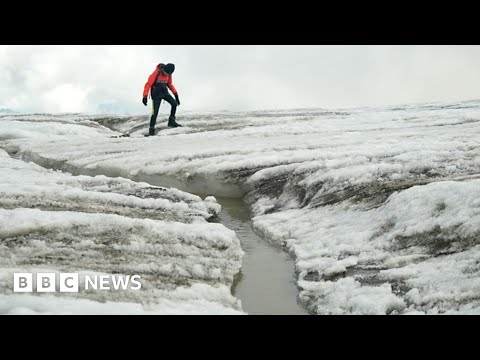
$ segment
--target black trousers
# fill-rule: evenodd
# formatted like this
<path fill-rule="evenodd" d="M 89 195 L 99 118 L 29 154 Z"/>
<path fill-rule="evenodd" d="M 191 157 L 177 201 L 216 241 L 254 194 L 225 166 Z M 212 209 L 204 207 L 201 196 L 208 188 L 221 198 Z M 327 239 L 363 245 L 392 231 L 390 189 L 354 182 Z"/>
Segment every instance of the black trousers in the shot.
<path fill-rule="evenodd" d="M 162 100 L 164 100 L 170 104 L 171 108 L 170 113 L 170 117 L 175 117 L 177 106 L 176 100 L 169 94 L 168 94 L 163 97 L 164 98 L 156 99 L 152 99 L 152 113 L 150 121 L 150 127 L 154 127 L 156 123 L 157 118 Z"/>

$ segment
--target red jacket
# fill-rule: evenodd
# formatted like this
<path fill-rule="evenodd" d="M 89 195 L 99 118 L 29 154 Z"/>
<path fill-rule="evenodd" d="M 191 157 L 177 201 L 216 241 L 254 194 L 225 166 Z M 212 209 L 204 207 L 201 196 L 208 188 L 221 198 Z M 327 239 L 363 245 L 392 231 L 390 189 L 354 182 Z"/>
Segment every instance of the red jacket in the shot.
<path fill-rule="evenodd" d="M 177 93 L 177 91 L 172 82 L 172 75 L 169 75 L 159 68 L 161 64 L 159 64 L 156 68 L 154 72 L 150 75 L 144 87 L 143 96 L 143 97 L 147 97 L 150 89 L 155 86 L 159 85 L 163 85 L 169 88 L 175 96 Z M 157 80 L 157 84 L 154 84 L 155 80 L 156 78 Z M 158 79 L 157 77 L 158 74 Z"/>

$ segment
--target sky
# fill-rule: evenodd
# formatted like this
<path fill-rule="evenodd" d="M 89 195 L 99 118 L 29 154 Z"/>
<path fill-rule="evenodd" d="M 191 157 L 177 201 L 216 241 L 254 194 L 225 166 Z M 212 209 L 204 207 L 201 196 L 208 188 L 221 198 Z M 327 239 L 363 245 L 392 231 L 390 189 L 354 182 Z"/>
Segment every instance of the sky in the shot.
<path fill-rule="evenodd" d="M 143 88 L 148 77 L 160 62 L 176 64 L 173 82 L 179 92 L 181 103 L 180 111 L 240 111 L 303 108 L 334 108 L 477 99 L 480 93 L 480 46 L 372 45 L 167 45 L 0 45 L 0 109 L 24 112 L 85 112 L 89 113 L 110 112 L 139 114 L 151 112 L 141 102 Z M 168 105 L 163 105 L 160 112 L 168 112 Z"/>
<path fill-rule="evenodd" d="M 149 123 L 145 116 L 63 115 L 0 115 L 0 314 L 57 313 L 227 314 L 258 313 L 259 306 L 273 301 L 270 311 L 278 311 L 286 296 L 292 296 L 287 302 L 296 301 L 294 292 L 276 293 L 277 283 L 295 280 L 301 302 L 314 314 L 480 314 L 480 162 L 479 155 L 480 100 L 424 106 L 387 107 L 333 111 L 313 110 L 220 114 L 188 114 L 183 117 L 181 128 L 168 128 L 165 119 L 158 124 L 158 136 L 144 138 Z M 142 291 L 80 292 L 76 294 L 18 294 L 11 292 L 14 272 L 79 272 L 83 274 L 110 274 L 139 275 L 143 282 Z M 250 231 L 277 248 L 279 257 L 290 251 L 295 267 L 280 267 L 263 248 L 242 240 Z M 221 215 L 217 221 L 213 215 L 225 213 L 223 196 L 245 201 L 248 211 L 233 207 L 234 218 L 252 219 L 236 228 Z M 230 290 L 235 279 L 242 283 L 244 293 Z M 128 131 L 130 137 L 111 137 Z"/>

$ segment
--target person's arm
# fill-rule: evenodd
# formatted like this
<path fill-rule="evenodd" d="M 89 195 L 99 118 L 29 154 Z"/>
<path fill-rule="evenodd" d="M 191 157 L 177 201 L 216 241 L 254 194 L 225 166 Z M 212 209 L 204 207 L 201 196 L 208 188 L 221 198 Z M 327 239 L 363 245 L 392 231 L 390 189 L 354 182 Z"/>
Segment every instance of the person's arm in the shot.
<path fill-rule="evenodd" d="M 177 95 L 177 91 L 174 85 L 173 86 L 172 76 L 169 76 L 168 83 L 168 87 L 172 92 L 175 95 Z"/>
<path fill-rule="evenodd" d="M 153 84 L 156 78 L 157 72 L 157 70 L 155 70 L 149 77 L 144 87 L 143 96 L 143 98 L 149 97 L 148 96 L 149 91 Z"/>
<path fill-rule="evenodd" d="M 180 101 L 179 98 L 178 93 L 174 85 L 173 86 L 172 76 L 169 76 L 168 87 L 171 90 L 174 95 L 175 99 L 177 103 L 177 105 L 180 105 Z"/>

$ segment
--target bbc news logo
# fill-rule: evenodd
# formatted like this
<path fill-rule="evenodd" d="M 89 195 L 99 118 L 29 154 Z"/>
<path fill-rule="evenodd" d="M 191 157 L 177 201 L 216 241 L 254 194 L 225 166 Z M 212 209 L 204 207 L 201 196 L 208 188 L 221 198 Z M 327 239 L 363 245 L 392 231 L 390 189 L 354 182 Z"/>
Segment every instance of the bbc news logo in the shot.
<path fill-rule="evenodd" d="M 81 283 L 80 278 L 78 273 L 23 273 L 14 273 L 14 292 L 69 292 L 77 292 L 87 290 L 140 290 L 142 286 L 139 275 L 84 275 Z"/>

